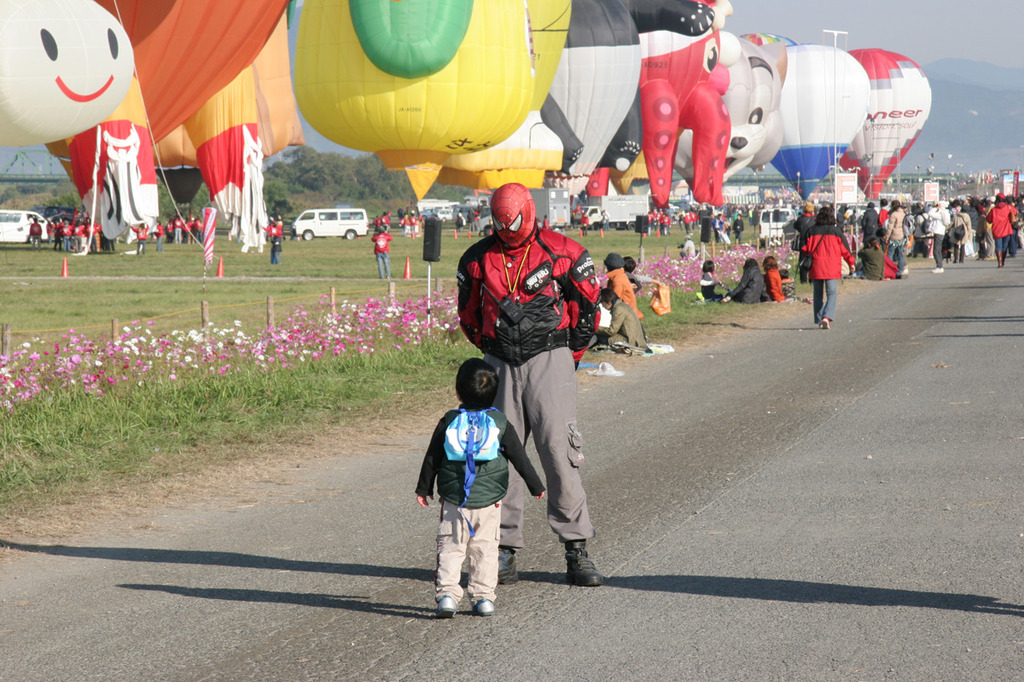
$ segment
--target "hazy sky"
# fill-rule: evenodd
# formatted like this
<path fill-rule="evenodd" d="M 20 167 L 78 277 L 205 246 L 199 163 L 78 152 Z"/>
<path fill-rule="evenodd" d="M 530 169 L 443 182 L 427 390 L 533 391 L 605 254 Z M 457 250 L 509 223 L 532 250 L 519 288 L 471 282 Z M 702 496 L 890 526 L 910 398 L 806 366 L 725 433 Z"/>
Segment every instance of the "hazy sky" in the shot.
<path fill-rule="evenodd" d="M 963 0 L 731 0 L 734 12 L 727 22 L 725 29 L 736 34 L 759 32 L 780 34 L 801 43 L 832 43 L 831 35 L 823 39 L 822 30 L 829 29 L 849 32 L 847 49 L 883 48 L 905 55 L 923 66 L 943 58 L 958 58 L 991 63 L 1007 67 L 1024 67 L 1024 43 L 1020 40 L 1024 27 L 1024 0 L 991 0 L 977 4 Z"/>

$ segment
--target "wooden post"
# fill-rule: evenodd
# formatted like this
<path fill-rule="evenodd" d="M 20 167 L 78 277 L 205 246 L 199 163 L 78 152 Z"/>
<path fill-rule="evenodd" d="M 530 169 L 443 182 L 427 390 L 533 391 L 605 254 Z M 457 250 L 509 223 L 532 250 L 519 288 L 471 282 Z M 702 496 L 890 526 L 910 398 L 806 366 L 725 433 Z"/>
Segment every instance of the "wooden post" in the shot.
<path fill-rule="evenodd" d="M 119 335 L 118 332 L 118 319 L 114 317 L 111 321 L 111 342 L 117 339 Z"/>
<path fill-rule="evenodd" d="M 395 299 L 397 291 L 396 284 L 395 282 L 389 282 L 388 287 L 388 295 L 391 299 Z"/>
<path fill-rule="evenodd" d="M 267 296 L 267 306 L 266 310 L 267 318 L 267 325 L 268 329 L 272 329 L 275 327 L 274 300 L 272 296 Z"/>
<path fill-rule="evenodd" d="M 332 286 L 330 289 L 329 299 L 330 309 L 331 314 L 334 315 L 336 314 L 336 292 L 335 287 Z"/>
<path fill-rule="evenodd" d="M 435 292 L 439 294 L 443 293 L 444 288 L 443 287 L 443 282 L 442 278 L 435 278 Z"/>
<path fill-rule="evenodd" d="M 9 358 L 12 356 L 12 338 L 10 325 L 9 323 L 0 324 L 0 355 Z"/>
<path fill-rule="evenodd" d="M 208 329 L 209 323 L 209 305 L 208 301 L 203 300 L 201 303 L 201 324 L 204 334 L 206 334 Z"/>

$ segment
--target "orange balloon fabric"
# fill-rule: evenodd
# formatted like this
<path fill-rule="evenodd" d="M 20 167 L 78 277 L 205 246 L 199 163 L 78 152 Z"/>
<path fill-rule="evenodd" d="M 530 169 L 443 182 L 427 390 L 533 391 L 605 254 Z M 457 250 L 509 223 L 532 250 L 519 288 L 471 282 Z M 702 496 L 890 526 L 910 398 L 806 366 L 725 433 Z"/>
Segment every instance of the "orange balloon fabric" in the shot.
<path fill-rule="evenodd" d="M 276 27 L 288 4 L 287 0 L 117 0 L 95 0 L 119 19 L 133 44 L 137 74 L 154 138 L 158 140 L 166 136 L 253 62 Z"/>

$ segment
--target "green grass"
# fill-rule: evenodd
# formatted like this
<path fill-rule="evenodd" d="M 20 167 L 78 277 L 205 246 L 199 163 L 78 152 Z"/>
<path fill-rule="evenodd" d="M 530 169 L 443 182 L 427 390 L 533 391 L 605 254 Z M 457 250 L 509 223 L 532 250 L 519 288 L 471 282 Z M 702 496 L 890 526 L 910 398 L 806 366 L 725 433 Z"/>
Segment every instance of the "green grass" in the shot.
<path fill-rule="evenodd" d="M 426 394 L 449 389 L 458 364 L 479 352 L 459 336 L 442 338 L 415 349 L 325 359 L 284 371 L 237 373 L 185 382 L 156 379 L 128 390 L 120 385 L 101 398 L 72 392 L 49 394 L 18 406 L 12 414 L 0 417 L 0 517 L 26 514 L 65 499 L 107 487 L 168 476 L 254 455 L 270 445 L 294 442 L 297 437 L 338 425 L 359 425 L 421 402 Z M 155 331 L 199 328 L 199 302 L 209 300 L 213 324 L 228 327 L 238 318 L 247 326 L 265 325 L 266 296 L 275 297 L 279 322 L 293 305 L 313 306 L 333 285 L 339 300 L 385 296 L 388 286 L 377 278 L 370 240 L 321 239 L 310 242 L 286 241 L 282 266 L 269 266 L 269 254 L 239 254 L 237 246 L 220 239 L 217 256 L 223 256 L 226 278 L 216 279 L 208 271 L 207 292 L 202 294 L 202 255 L 198 246 L 169 246 L 158 254 L 151 243 L 144 257 L 101 254 L 68 258 L 70 278 L 58 277 L 64 254 L 50 250 L 35 252 L 22 245 L 0 245 L 0 322 L 12 325 L 16 344 L 33 337 L 50 338 L 71 327 L 97 338 L 108 336 L 112 317 L 121 323 L 157 317 Z M 693 306 L 693 294 L 673 293 L 673 312 L 661 318 L 649 312 L 649 296 L 639 297 L 648 332 L 657 342 L 674 343 L 699 325 L 744 314 L 735 306 Z M 419 296 L 425 292 L 426 265 L 422 260 L 422 241 L 396 237 L 392 247 L 393 276 L 400 278 L 408 256 L 415 281 L 396 280 L 400 295 Z M 594 232 L 581 239 L 599 263 L 609 251 L 638 256 L 639 236 L 625 232 L 608 232 L 603 239 Z M 474 241 L 463 236 L 454 240 L 449 229 L 444 236 L 441 262 L 433 265 L 433 276 L 445 278 L 451 288 L 459 256 Z M 648 258 L 676 252 L 679 235 L 643 240 Z"/>

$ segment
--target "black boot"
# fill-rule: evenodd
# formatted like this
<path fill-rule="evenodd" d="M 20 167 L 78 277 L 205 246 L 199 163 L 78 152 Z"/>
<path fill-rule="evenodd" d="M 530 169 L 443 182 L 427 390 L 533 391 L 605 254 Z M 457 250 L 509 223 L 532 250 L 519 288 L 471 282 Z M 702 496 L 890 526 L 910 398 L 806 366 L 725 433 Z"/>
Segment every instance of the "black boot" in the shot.
<path fill-rule="evenodd" d="M 515 549 L 509 547 L 499 546 L 499 554 L 498 559 L 499 563 L 498 580 L 499 584 L 506 585 L 516 583 L 519 579 L 515 561 Z"/>
<path fill-rule="evenodd" d="M 604 582 L 604 576 L 598 572 L 593 561 L 588 557 L 585 540 L 565 541 L 566 553 L 567 571 L 566 575 L 567 581 L 570 585 L 585 586 L 601 586 Z"/>

